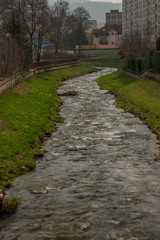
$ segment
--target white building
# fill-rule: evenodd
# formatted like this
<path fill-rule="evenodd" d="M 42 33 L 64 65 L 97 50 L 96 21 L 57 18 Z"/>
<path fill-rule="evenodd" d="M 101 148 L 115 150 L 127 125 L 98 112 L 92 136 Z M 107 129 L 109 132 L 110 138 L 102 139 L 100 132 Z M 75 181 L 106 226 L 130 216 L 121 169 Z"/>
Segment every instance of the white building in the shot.
<path fill-rule="evenodd" d="M 96 45 L 115 45 L 119 46 L 121 44 L 122 30 L 122 24 L 109 24 L 99 29 L 94 29 L 93 32 L 93 44 Z"/>
<path fill-rule="evenodd" d="M 137 30 L 141 32 L 142 36 L 142 37 L 147 39 L 148 43 L 155 45 L 157 38 L 160 37 L 160 0 L 122 0 L 123 7 L 122 22 L 123 27 L 122 32 L 124 36 L 126 32 L 127 33 Z"/>

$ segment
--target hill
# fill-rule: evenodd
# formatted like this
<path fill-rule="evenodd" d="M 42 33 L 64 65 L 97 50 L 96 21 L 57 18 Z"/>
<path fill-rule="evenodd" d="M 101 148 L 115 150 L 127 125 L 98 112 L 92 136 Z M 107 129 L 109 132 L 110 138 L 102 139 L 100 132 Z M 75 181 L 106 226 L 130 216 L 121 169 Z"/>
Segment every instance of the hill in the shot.
<path fill-rule="evenodd" d="M 73 10 L 78 7 L 82 7 L 86 8 L 89 12 L 91 17 L 91 19 L 97 20 L 99 22 L 105 22 L 105 14 L 106 12 L 110 12 L 110 10 L 118 10 L 122 11 L 122 5 L 121 3 L 103 2 L 98 1 L 96 2 L 84 0 L 68 0 L 68 1 L 70 5 L 70 9 Z M 50 4 L 52 4 L 56 1 L 54 0 L 49 0 Z"/>

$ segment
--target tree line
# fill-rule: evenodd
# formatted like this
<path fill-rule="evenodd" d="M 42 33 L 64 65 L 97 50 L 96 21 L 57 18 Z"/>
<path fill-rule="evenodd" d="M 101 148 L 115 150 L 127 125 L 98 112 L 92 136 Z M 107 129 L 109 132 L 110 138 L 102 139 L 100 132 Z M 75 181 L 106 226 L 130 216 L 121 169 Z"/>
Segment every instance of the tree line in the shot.
<path fill-rule="evenodd" d="M 72 11 L 70 11 L 70 7 L 68 2 L 64 0 L 58 0 L 51 6 L 49 5 L 48 0 L 0 0 L 0 68 L 2 72 L 2 66 L 4 72 L 7 72 L 7 67 L 10 68 L 7 64 L 5 65 L 6 62 L 13 61 L 13 59 L 16 58 L 14 62 L 21 64 L 21 66 L 28 67 L 32 64 L 32 48 L 33 40 L 36 39 L 38 44 L 37 49 L 37 61 L 40 61 L 42 45 L 42 41 L 48 41 L 54 43 L 56 56 L 61 48 L 68 49 L 74 49 L 76 45 L 87 44 L 87 39 L 85 33 L 85 23 L 90 17 L 89 13 L 84 7 L 79 7 Z M 10 54 L 10 59 L 6 60 Z M 13 69 L 8 70 L 9 72 Z"/>

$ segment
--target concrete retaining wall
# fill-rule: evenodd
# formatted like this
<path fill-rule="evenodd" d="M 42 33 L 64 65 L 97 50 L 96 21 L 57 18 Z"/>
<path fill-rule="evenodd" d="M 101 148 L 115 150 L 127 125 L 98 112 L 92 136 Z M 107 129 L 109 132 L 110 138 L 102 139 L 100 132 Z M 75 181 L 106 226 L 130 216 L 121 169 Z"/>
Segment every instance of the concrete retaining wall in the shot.
<path fill-rule="evenodd" d="M 152 78 L 156 80 L 160 81 L 160 74 L 152 72 L 146 72 L 145 75 L 146 76 L 150 78 Z"/>
<path fill-rule="evenodd" d="M 123 68 L 123 73 L 127 76 L 137 80 L 141 78 L 146 77 L 154 79 L 160 81 L 160 74 L 152 72 L 147 71 L 142 74 L 137 74 L 125 69 L 125 71 Z"/>
<path fill-rule="evenodd" d="M 80 63 L 78 60 L 78 62 L 67 64 L 62 65 L 64 66 L 50 66 L 42 67 L 34 69 L 32 69 L 28 72 L 23 75 L 22 74 L 18 74 L 14 76 L 9 79 L 3 80 L 5 81 L 0 81 L 0 95 L 6 92 L 11 89 L 17 84 L 21 81 L 26 81 L 30 78 L 40 73 L 44 72 L 48 72 L 60 69 L 63 69 L 78 65 Z"/>
<path fill-rule="evenodd" d="M 125 69 L 125 71 L 123 68 L 123 73 L 127 76 L 132 78 L 136 80 L 140 79 L 141 78 L 146 76 L 143 74 L 137 74 Z"/>

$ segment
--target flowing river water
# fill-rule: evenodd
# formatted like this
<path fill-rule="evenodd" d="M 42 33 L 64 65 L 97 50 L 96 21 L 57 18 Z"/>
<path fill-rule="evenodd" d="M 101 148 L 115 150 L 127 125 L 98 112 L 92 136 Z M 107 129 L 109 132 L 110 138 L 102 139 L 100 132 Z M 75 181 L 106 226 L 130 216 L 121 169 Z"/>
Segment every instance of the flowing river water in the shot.
<path fill-rule="evenodd" d="M 115 108 L 115 97 L 103 90 L 100 90 L 95 80 L 100 76 L 106 75 L 116 70 L 106 68 L 99 72 L 79 77 L 64 83 L 66 84 L 58 89 L 60 93 L 74 90 L 78 92 L 78 96 L 66 97 L 62 97 L 64 102 L 61 108 L 61 114 L 65 119 L 64 123 L 58 124 L 58 129 L 47 141 L 44 148 L 47 152 L 42 159 L 38 159 L 36 170 L 16 179 L 13 186 L 7 193 L 8 197 L 19 196 L 22 202 L 19 206 L 18 211 L 14 216 L 0 222 L 0 232 L 4 235 L 3 240 L 56 240 L 160 240 L 160 163 L 155 160 L 154 154 L 159 151 L 158 141 L 156 137 L 140 119 L 136 118 L 130 113 L 124 113 L 122 109 Z"/>

